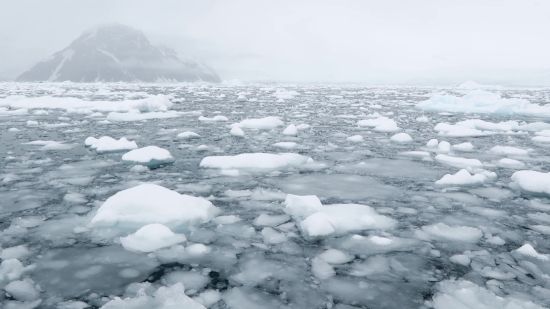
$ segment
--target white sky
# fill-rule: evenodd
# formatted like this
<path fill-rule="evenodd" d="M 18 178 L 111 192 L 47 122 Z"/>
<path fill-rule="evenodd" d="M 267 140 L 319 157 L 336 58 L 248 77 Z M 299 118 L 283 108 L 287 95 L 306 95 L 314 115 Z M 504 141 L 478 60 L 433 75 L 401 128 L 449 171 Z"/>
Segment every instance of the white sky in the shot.
<path fill-rule="evenodd" d="M 313 82 L 350 82 L 376 84 L 454 84 L 471 79 L 481 83 L 499 83 L 505 85 L 550 85 L 550 0 L 464 0 L 460 1 L 442 0 L 312 0 L 308 1 L 218 0 L 168 1 L 62 0 L 0 0 L 0 79 L 11 79 L 47 56 L 65 47 L 86 29 L 101 23 L 118 22 L 143 30 L 152 42 L 172 46 L 181 54 L 194 57 L 213 67 L 223 79 L 241 79 L 247 81 Z"/>

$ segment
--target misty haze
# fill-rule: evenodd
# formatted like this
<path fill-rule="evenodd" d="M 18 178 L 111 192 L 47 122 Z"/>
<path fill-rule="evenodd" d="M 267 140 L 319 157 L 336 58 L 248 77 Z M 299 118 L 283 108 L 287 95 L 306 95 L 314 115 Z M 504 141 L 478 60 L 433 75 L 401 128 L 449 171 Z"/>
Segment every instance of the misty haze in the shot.
<path fill-rule="evenodd" d="M 120 1 L 23 0 L 2 2 L 0 15 L 0 308 L 13 309 L 127 309 L 394 309 L 531 309 L 550 308 L 550 2 L 541 0 L 293 1 L 212 0 Z"/>

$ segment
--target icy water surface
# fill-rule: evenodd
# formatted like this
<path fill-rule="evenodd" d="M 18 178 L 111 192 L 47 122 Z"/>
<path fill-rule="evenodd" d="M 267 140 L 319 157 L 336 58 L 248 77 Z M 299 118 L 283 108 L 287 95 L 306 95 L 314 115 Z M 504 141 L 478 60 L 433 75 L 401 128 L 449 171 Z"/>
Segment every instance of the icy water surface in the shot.
<path fill-rule="evenodd" d="M 335 86 L 239 86 L 176 84 L 26 84 L 0 83 L 0 97 L 20 95 L 30 97 L 71 97 L 93 101 L 121 101 L 163 94 L 170 97 L 176 117 L 130 121 L 106 121 L 110 111 L 81 108 L 76 109 L 37 107 L 24 111 L 0 106 L 0 248 L 0 300 L 5 308 L 100 308 L 116 297 L 137 301 L 127 308 L 168 308 L 158 288 L 182 282 L 187 295 L 208 308 L 537 308 L 550 306 L 550 241 L 550 201 L 544 193 L 527 193 L 510 184 L 512 175 L 519 168 L 502 165 L 500 159 L 509 158 L 525 163 L 519 170 L 548 172 L 549 146 L 531 140 L 539 130 L 494 131 L 483 137 L 446 137 L 433 130 L 438 123 L 452 124 L 473 118 L 495 123 L 512 120 L 530 123 L 547 120 L 514 116 L 425 112 L 413 106 L 437 92 L 454 92 L 450 89 Z M 182 194 L 205 198 L 220 209 L 219 217 L 202 223 L 170 227 L 174 232 L 185 235 L 187 242 L 146 253 L 123 248 L 119 239 L 137 231 L 123 226 L 97 227 L 90 222 L 103 202 L 118 192 L 144 183 L 153 183 Z M 308 236 L 300 219 L 284 210 L 286 194 L 317 195 L 331 217 L 342 215 L 348 204 L 368 205 L 374 210 L 372 217 L 388 219 L 391 224 L 355 224 L 353 216 L 342 219 L 336 232 L 323 236 Z M 83 144 L 86 138 L 106 136 L 135 141 L 139 147 L 156 146 L 168 150 L 176 161 L 151 168 L 135 168 L 121 161 L 127 151 L 99 153 Z M 230 156 L 247 153 L 283 153 L 301 154 L 314 160 L 307 163 L 268 169 L 202 168 L 198 165 L 205 156 Z M 285 126 L 256 129 L 243 126 L 244 137 L 232 136 L 230 124 L 271 116 L 279 117 Z M 455 174 L 464 167 L 473 175 L 495 173 L 483 181 L 466 184 L 435 184 L 447 174 Z M 503 97 L 526 97 L 531 103 L 548 104 L 549 90 L 502 90 Z M 361 120 L 383 117 L 392 118 L 400 129 L 388 133 L 356 124 Z M 426 147 L 428 140 L 436 138 L 454 145 L 469 142 L 475 147 L 469 151 Z M 460 167 L 434 158 L 437 154 L 479 160 L 481 165 Z M 490 150 L 495 146 L 508 146 L 526 150 L 528 154 L 505 154 Z M 398 132 L 408 133 L 413 141 L 405 144 L 389 140 Z M 281 134 L 290 123 L 300 127 L 296 136 Z M 539 255 L 515 251 L 528 243 Z M 182 138 L 177 135 L 188 130 L 199 134 L 198 138 Z M 210 118 L 223 115 L 228 121 L 199 120 L 199 116 Z M 294 142 L 289 150 L 273 144 L 282 142 Z M 357 135 L 364 137 L 359 141 L 346 138 Z"/>

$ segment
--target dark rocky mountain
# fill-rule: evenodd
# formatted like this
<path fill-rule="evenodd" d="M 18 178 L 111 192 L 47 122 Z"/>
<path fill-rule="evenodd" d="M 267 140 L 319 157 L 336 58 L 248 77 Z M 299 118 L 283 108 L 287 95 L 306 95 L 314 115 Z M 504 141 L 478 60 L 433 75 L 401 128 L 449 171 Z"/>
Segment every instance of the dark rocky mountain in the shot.
<path fill-rule="evenodd" d="M 194 60 L 180 58 L 174 50 L 166 47 L 152 45 L 141 31 L 119 24 L 111 24 L 98 26 L 88 30 L 64 49 L 35 65 L 28 71 L 17 77 L 16 81 L 62 81 L 85 82 L 131 82 L 135 81 L 150 82 L 180 82 L 184 81 L 191 82 L 199 81 L 212 82 L 220 82 L 220 78 L 214 70 Z"/>

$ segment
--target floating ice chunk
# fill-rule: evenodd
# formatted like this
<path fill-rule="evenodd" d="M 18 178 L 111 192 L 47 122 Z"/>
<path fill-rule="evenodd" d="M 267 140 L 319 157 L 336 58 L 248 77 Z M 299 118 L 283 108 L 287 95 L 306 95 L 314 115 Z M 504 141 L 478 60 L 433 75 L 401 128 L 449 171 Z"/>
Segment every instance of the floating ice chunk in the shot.
<path fill-rule="evenodd" d="M 435 158 L 436 161 L 440 163 L 448 165 L 459 168 L 469 168 L 467 167 L 475 168 L 479 168 L 483 167 L 483 165 L 479 160 L 475 159 L 469 159 L 458 157 L 453 157 L 442 154 L 438 154 Z"/>
<path fill-rule="evenodd" d="M 303 233 L 310 237 L 325 236 L 330 235 L 336 232 L 336 227 L 335 229 L 336 222 L 329 215 L 319 212 L 311 215 L 301 222 L 300 225 Z"/>
<path fill-rule="evenodd" d="M 27 126 L 38 126 L 39 123 L 37 121 L 29 120 L 27 122 Z"/>
<path fill-rule="evenodd" d="M 436 139 L 431 139 L 427 142 L 426 147 L 431 148 L 437 148 L 438 146 L 438 140 Z"/>
<path fill-rule="evenodd" d="M 231 135 L 233 136 L 240 137 L 244 137 L 245 133 L 244 132 L 241 128 L 237 126 L 233 126 L 230 132 Z"/>
<path fill-rule="evenodd" d="M 277 244 L 282 243 L 287 241 L 287 237 L 285 233 L 281 233 L 277 231 L 270 227 L 267 227 L 262 229 L 262 235 L 265 243 L 268 244 Z"/>
<path fill-rule="evenodd" d="M 104 309 L 149 309 L 153 308 L 158 309 L 173 309 L 177 308 L 194 309 L 206 309 L 206 308 L 186 295 L 184 287 L 182 283 L 177 283 L 169 287 L 160 287 L 152 296 L 148 296 L 144 293 L 140 293 L 134 298 L 127 298 L 123 299 L 116 297 L 100 308 Z"/>
<path fill-rule="evenodd" d="M 128 152 L 122 156 L 122 161 L 126 164 L 134 164 L 148 166 L 155 166 L 157 165 L 173 163 L 175 160 L 174 158 L 168 150 L 155 146 L 148 146 L 138 149 L 132 150 Z"/>
<path fill-rule="evenodd" d="M 400 155 L 408 156 L 413 157 L 426 158 L 426 159 L 431 157 L 430 153 L 429 152 L 421 151 L 408 151 L 406 152 L 401 152 Z"/>
<path fill-rule="evenodd" d="M 536 136 L 530 139 L 534 142 L 541 143 L 550 143 L 550 136 Z"/>
<path fill-rule="evenodd" d="M 390 238 L 375 236 L 373 236 L 369 238 L 370 241 L 377 245 L 385 246 L 389 245 L 393 243 L 393 240 Z"/>
<path fill-rule="evenodd" d="M 472 151 L 474 148 L 474 147 L 471 143 L 467 142 L 459 144 L 457 144 L 452 146 L 452 149 L 455 150 L 459 151 L 468 152 Z"/>
<path fill-rule="evenodd" d="M 229 216 L 219 216 L 215 218 L 214 217 L 214 222 L 218 224 L 233 224 L 242 221 L 242 219 L 237 216 L 231 215 L 227 215 Z"/>
<path fill-rule="evenodd" d="M 416 122 L 426 123 L 430 121 L 429 120 L 428 117 L 424 116 L 420 116 L 422 117 L 417 117 L 416 120 Z"/>
<path fill-rule="evenodd" d="M 462 97 L 458 97 L 450 95 L 434 95 L 431 98 L 416 105 L 416 107 L 426 110 L 435 110 L 457 112 L 462 112 L 511 115 L 546 116 L 550 115 L 550 108 L 529 103 L 527 100 L 514 98 L 508 99 L 503 98 L 498 94 L 485 91 L 473 91 Z"/>
<path fill-rule="evenodd" d="M 32 284 L 26 281 L 18 280 L 11 282 L 4 287 L 4 290 L 8 293 L 10 293 L 13 298 L 17 300 L 22 301 L 28 302 L 36 300 L 39 298 L 39 293 Z"/>
<path fill-rule="evenodd" d="M 224 116 L 218 115 L 211 118 L 203 117 L 205 116 L 201 116 L 197 119 L 200 121 L 207 122 L 223 122 L 228 121 L 228 118 Z"/>
<path fill-rule="evenodd" d="M 125 249 L 129 250 L 145 252 L 151 252 L 161 248 L 168 247 L 186 241 L 185 235 L 173 233 L 168 227 L 158 223 L 152 223 L 144 226 L 134 233 L 128 236 L 120 238 L 120 242 Z"/>
<path fill-rule="evenodd" d="M 75 146 L 74 145 L 59 143 L 52 143 L 39 148 L 39 150 L 43 151 L 47 151 L 66 150 L 71 149 Z"/>
<path fill-rule="evenodd" d="M 447 174 L 439 180 L 435 182 L 436 185 L 443 186 L 472 186 L 482 184 L 487 181 L 487 177 L 481 174 L 477 174 L 471 175 L 469 171 L 465 169 L 463 169 L 454 174 L 455 175 Z"/>
<path fill-rule="evenodd" d="M 543 173 L 535 171 L 529 171 L 519 171 L 514 173 L 511 177 L 512 183 L 509 185 L 513 188 L 519 189 L 529 193 L 550 195 L 550 173 Z"/>
<path fill-rule="evenodd" d="M 35 140 L 37 141 L 25 142 L 27 143 L 22 143 L 22 145 L 29 145 L 44 146 L 52 144 L 58 144 L 63 142 L 53 141 L 45 140 L 47 141 L 41 140 Z"/>
<path fill-rule="evenodd" d="M 521 253 L 520 254 L 536 258 L 540 260 L 546 261 L 550 260 L 549 256 L 547 255 L 541 254 L 536 251 L 530 244 L 526 244 L 521 247 L 513 251 L 519 253 Z"/>
<path fill-rule="evenodd" d="M 4 260 L 8 260 L 13 259 L 22 260 L 27 259 L 30 255 L 31 253 L 25 245 L 17 245 L 19 246 L 10 247 L 2 249 L 1 248 L 0 259 Z"/>
<path fill-rule="evenodd" d="M 219 291 L 215 290 L 207 290 L 203 292 L 202 292 L 197 296 L 192 299 L 198 303 L 199 303 L 208 308 L 218 302 L 222 299 L 222 295 Z"/>
<path fill-rule="evenodd" d="M 184 224 L 200 223 L 204 223 L 209 221 L 215 217 L 220 210 L 214 206 L 209 201 L 204 199 L 180 194 L 158 185 L 152 184 L 143 184 L 136 187 L 121 191 L 110 197 L 101 205 L 91 223 L 97 226 L 109 226 L 116 225 L 141 226 L 153 223 L 160 223 L 172 227 Z"/>
<path fill-rule="evenodd" d="M 187 291 L 187 295 L 190 290 L 199 290 L 205 287 L 209 283 L 210 279 L 206 276 L 198 272 L 180 271 L 173 271 L 164 276 L 162 280 L 164 284 L 170 286 L 179 282 L 181 282 L 184 286 L 188 292 Z"/>
<path fill-rule="evenodd" d="M 479 229 L 471 227 L 463 226 L 449 226 L 443 223 L 436 223 L 438 224 L 427 226 L 423 226 L 421 231 L 417 231 L 417 237 L 424 239 L 429 238 L 427 239 L 433 238 L 443 240 L 462 242 L 475 243 L 484 235 Z"/>
<path fill-rule="evenodd" d="M 21 130 L 17 128 L 11 128 L 7 130 L 9 131 L 7 132 L 18 132 Z"/>
<path fill-rule="evenodd" d="M 506 168 L 517 169 L 521 169 L 525 167 L 525 164 L 522 162 L 512 159 L 506 158 L 502 158 L 504 159 L 499 160 L 498 165 L 499 166 Z"/>
<path fill-rule="evenodd" d="M 322 204 L 318 197 L 314 195 L 302 196 L 295 195 L 291 194 L 287 194 L 284 204 L 285 204 L 285 212 L 293 216 L 306 217 L 311 215 L 322 210 Z"/>
<path fill-rule="evenodd" d="M 451 144 L 446 141 L 441 141 L 440 143 L 439 141 L 438 148 L 437 146 L 439 152 L 446 153 L 448 153 L 451 149 Z"/>
<path fill-rule="evenodd" d="M 274 154 L 262 153 L 246 153 L 233 156 L 211 156 L 203 158 L 200 163 L 200 167 L 207 168 L 234 169 L 275 169 L 304 164 L 310 158 L 305 156 L 289 153 Z"/>
<path fill-rule="evenodd" d="M 177 136 L 178 138 L 183 139 L 193 139 L 200 138 L 200 135 L 194 132 L 190 131 L 184 131 L 186 132 L 179 133 Z"/>
<path fill-rule="evenodd" d="M 285 149 L 293 149 L 297 147 L 298 145 L 297 143 L 293 142 L 281 142 L 273 144 L 274 147 Z"/>
<path fill-rule="evenodd" d="M 379 132 L 396 132 L 400 130 L 401 130 L 394 121 L 390 119 L 391 120 L 387 122 L 377 126 L 372 130 Z"/>
<path fill-rule="evenodd" d="M 123 113 L 115 112 L 111 112 L 107 115 L 106 120 L 96 122 L 102 124 L 108 124 L 112 122 L 126 122 L 147 120 L 156 119 L 163 119 L 174 118 L 182 116 L 182 114 L 177 112 L 149 112 L 143 113 L 129 112 Z"/>
<path fill-rule="evenodd" d="M 390 139 L 390 141 L 397 143 L 409 143 L 413 142 L 413 140 L 409 134 L 405 133 L 400 133 L 393 135 Z"/>
<path fill-rule="evenodd" d="M 257 217 L 254 221 L 254 225 L 261 226 L 269 226 L 273 227 L 281 224 L 286 222 L 290 220 L 290 216 L 286 215 L 282 215 L 272 216 L 265 214 L 261 214 L 261 215 Z"/>
<path fill-rule="evenodd" d="M 344 234 L 352 231 L 356 231 L 372 229 L 381 229 L 381 230 L 393 228 L 397 222 L 393 219 L 379 214 L 372 208 L 366 205 L 354 204 L 335 204 L 331 205 L 323 206 L 321 212 L 310 216 L 300 223 L 303 233 L 307 236 L 326 236 L 331 234 L 330 232 L 332 228 L 336 234 Z"/>
<path fill-rule="evenodd" d="M 205 151 L 209 149 L 210 148 L 206 145 L 200 145 L 195 149 L 198 151 Z"/>
<path fill-rule="evenodd" d="M 135 141 L 128 141 L 125 137 L 116 140 L 108 136 L 104 136 L 98 139 L 92 137 L 88 137 L 85 141 L 85 145 L 97 151 L 97 153 L 105 153 L 123 151 L 137 149 L 138 147 Z"/>
<path fill-rule="evenodd" d="M 495 146 L 489 150 L 489 152 L 497 154 L 506 155 L 516 155 L 523 156 L 528 155 L 528 151 L 523 149 L 518 148 L 509 146 Z"/>
<path fill-rule="evenodd" d="M 329 249 L 324 252 L 318 256 L 320 258 L 326 262 L 330 264 L 344 264 L 349 262 L 353 260 L 355 257 L 339 250 L 335 249 Z"/>
<path fill-rule="evenodd" d="M 329 264 L 327 262 L 320 258 L 317 257 L 312 260 L 312 272 L 314 276 L 322 280 L 327 279 L 335 275 L 336 274 L 334 268 Z"/>
<path fill-rule="evenodd" d="M 244 102 L 248 101 L 247 97 L 243 94 L 239 94 L 237 100 L 236 98 L 236 102 Z"/>
<path fill-rule="evenodd" d="M 297 127 L 293 124 L 291 124 L 283 131 L 283 135 L 296 136 L 298 132 L 298 131 Z"/>
<path fill-rule="evenodd" d="M 198 257 L 203 256 L 211 252 L 213 250 L 203 244 L 196 243 L 198 244 L 193 244 L 188 246 L 186 249 L 186 253 L 190 254 L 191 256 Z"/>
<path fill-rule="evenodd" d="M 302 130 L 306 130 L 310 128 L 311 126 L 307 124 L 301 124 L 296 127 L 297 129 L 297 130 L 301 131 Z"/>
<path fill-rule="evenodd" d="M 346 140 L 348 141 L 357 143 L 362 142 L 364 142 L 364 140 L 363 136 L 359 135 L 353 135 L 355 136 L 347 137 Z"/>
<path fill-rule="evenodd" d="M 505 240 L 498 236 L 493 236 L 486 239 L 487 244 L 488 243 L 496 245 L 504 245 L 506 243 Z"/>
<path fill-rule="evenodd" d="M 544 307 L 537 305 L 530 301 L 517 299 L 509 296 L 504 297 L 495 295 L 492 291 L 486 289 L 466 280 L 445 280 L 437 284 L 438 291 L 434 296 L 432 302 L 434 309 L 450 309 L 448 308 L 459 309 L 476 308 L 483 309 L 500 309 L 504 308 L 509 309 L 543 309 Z"/>
<path fill-rule="evenodd" d="M 30 97 L 12 96 L 4 99 L 0 99 L 0 106 L 4 106 L 34 109 L 63 109 L 67 110 L 74 109 L 81 109 L 103 111 L 127 111 L 136 110 L 142 112 L 166 111 L 172 107 L 172 103 L 167 96 L 161 94 L 157 95 L 152 95 L 145 99 L 120 101 L 88 101 L 72 97 L 52 97 L 48 96 L 36 97 Z"/>
<path fill-rule="evenodd" d="M 0 288 L 6 283 L 20 278 L 23 273 L 29 270 L 34 269 L 34 265 L 29 266 L 25 267 L 23 265 L 19 260 L 15 259 L 4 259 L 0 264 Z"/>
<path fill-rule="evenodd" d="M 380 126 L 386 124 L 395 124 L 395 123 L 392 119 L 385 117 L 381 116 L 383 117 L 378 117 L 374 119 L 367 119 L 361 120 L 357 122 L 357 125 L 361 127 L 375 127 Z"/>
<path fill-rule="evenodd" d="M 470 264 L 471 260 L 467 255 L 459 254 L 461 255 L 454 255 L 449 258 L 450 261 L 454 263 L 460 264 L 466 266 L 467 266 Z"/>
<path fill-rule="evenodd" d="M 275 128 L 283 126 L 284 124 L 279 118 L 270 116 L 271 117 L 267 117 L 259 119 L 247 119 L 243 120 L 239 123 L 233 125 L 233 126 L 237 126 L 242 128 L 259 129 L 275 129 Z"/>
<path fill-rule="evenodd" d="M 135 165 L 130 168 L 131 173 L 132 172 L 139 173 L 148 171 L 150 170 L 147 166 L 141 165 Z"/>

